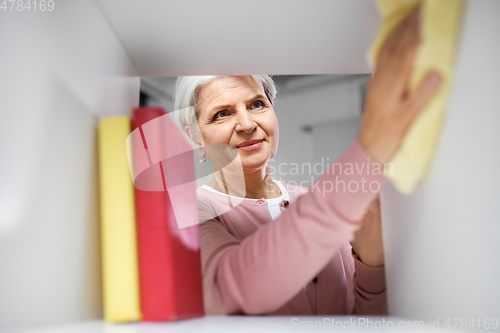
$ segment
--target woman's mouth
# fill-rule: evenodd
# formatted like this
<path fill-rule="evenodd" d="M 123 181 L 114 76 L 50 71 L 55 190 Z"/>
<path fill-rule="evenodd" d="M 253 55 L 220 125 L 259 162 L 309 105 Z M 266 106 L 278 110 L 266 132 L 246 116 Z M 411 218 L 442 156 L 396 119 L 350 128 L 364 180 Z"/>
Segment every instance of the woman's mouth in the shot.
<path fill-rule="evenodd" d="M 261 139 L 263 140 L 256 140 L 246 141 L 236 146 L 237 149 L 241 151 L 250 151 L 258 149 L 262 146 L 262 142 L 265 140 Z"/>

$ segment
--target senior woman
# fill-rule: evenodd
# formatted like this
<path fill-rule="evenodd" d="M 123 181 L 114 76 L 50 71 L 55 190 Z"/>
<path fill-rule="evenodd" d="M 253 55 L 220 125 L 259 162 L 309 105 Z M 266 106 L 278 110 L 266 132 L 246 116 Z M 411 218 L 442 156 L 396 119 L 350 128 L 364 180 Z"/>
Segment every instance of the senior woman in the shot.
<path fill-rule="evenodd" d="M 210 182 L 197 190 L 200 222 L 201 253 L 205 310 L 207 314 L 280 314 L 285 315 L 386 314 L 386 303 L 383 252 L 378 194 L 370 188 L 353 192 L 348 190 L 320 191 L 327 182 L 348 184 L 352 181 L 383 184 L 387 181 L 383 174 L 369 172 L 368 167 L 354 174 L 338 172 L 333 165 L 318 181 L 317 185 L 307 189 L 272 180 L 269 163 L 278 148 L 279 128 L 273 105 L 276 91 L 273 81 L 269 76 L 222 76 L 182 77 L 177 80 L 175 110 L 182 110 L 181 123 L 198 150 L 203 162 L 207 157 L 217 168 Z M 359 136 L 336 162 L 336 166 L 361 165 L 388 162 L 397 149 L 408 127 L 439 87 L 440 79 L 438 73 L 430 73 L 415 92 L 410 95 L 406 88 L 413 61 L 419 42 L 419 10 L 414 10 L 389 37 L 382 48 L 375 71 L 370 82 Z M 241 168 L 240 178 L 234 168 L 223 168 L 224 152 L 234 152 Z M 227 202 L 239 198 L 238 204 L 227 210 Z"/>

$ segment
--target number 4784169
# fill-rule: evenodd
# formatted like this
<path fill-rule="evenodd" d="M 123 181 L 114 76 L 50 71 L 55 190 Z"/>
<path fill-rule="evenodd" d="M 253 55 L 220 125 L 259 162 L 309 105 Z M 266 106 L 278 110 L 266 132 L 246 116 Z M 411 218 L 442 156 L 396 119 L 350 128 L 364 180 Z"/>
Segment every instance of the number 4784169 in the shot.
<path fill-rule="evenodd" d="M 468 320 L 467 318 L 448 318 L 444 325 L 446 328 L 455 329 L 477 329 L 490 330 L 488 329 L 496 330 L 499 325 L 498 319 L 496 318 L 472 319 Z"/>
<path fill-rule="evenodd" d="M 1 0 L 0 10 L 7 11 L 39 11 L 43 12 L 48 11 L 53 11 L 55 7 L 55 3 L 54 0 Z"/>

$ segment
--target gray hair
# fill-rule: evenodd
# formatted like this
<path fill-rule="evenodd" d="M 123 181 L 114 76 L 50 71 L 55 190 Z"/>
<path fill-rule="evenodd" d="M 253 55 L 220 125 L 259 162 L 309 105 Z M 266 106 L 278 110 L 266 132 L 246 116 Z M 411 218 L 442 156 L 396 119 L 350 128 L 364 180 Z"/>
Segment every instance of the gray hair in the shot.
<path fill-rule="evenodd" d="M 179 76 L 176 82 L 175 93 L 174 110 L 179 112 L 179 121 L 184 131 L 187 125 L 190 129 L 197 123 L 197 117 L 199 113 L 198 94 L 203 86 L 217 78 L 226 76 Z M 273 79 L 268 75 L 252 75 L 253 78 L 266 95 L 272 106 L 276 95 L 276 88 Z M 199 134 L 198 126 L 196 126 L 195 132 Z"/>

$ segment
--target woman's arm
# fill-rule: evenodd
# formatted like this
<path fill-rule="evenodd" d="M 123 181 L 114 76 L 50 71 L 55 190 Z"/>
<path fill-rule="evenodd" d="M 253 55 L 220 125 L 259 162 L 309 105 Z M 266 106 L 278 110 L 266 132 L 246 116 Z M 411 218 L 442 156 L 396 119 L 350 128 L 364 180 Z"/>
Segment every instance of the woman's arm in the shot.
<path fill-rule="evenodd" d="M 355 301 L 353 310 L 352 311 L 353 314 L 374 315 L 387 315 L 387 307 L 386 286 L 384 266 L 373 267 L 362 263 L 356 255 L 352 255 L 353 259 L 354 271 L 353 281 L 354 289 L 354 297 Z"/>
<path fill-rule="evenodd" d="M 352 237 L 366 209 L 378 190 L 386 180 L 385 176 L 372 171 L 374 161 L 356 140 L 307 193 L 299 197 L 274 222 L 259 228 L 255 233 L 240 241 L 230 234 L 221 221 L 212 219 L 200 224 L 202 267 L 204 276 L 205 304 L 207 313 L 232 313 L 263 314 L 273 312 L 285 304 L 332 259 L 332 255 Z M 200 214 L 209 213 L 209 208 L 201 203 Z"/>
<path fill-rule="evenodd" d="M 370 204 L 365 215 L 361 221 L 360 226 L 355 233 L 354 238 L 350 243 L 351 249 L 350 253 L 353 260 L 354 272 L 353 280 L 354 288 L 355 305 L 353 311 L 354 314 L 374 315 L 387 315 L 386 285 L 385 278 L 384 255 L 382 237 L 381 213 L 380 208 L 380 198 L 378 194 Z M 364 256 L 359 256 L 360 252 Z"/>

